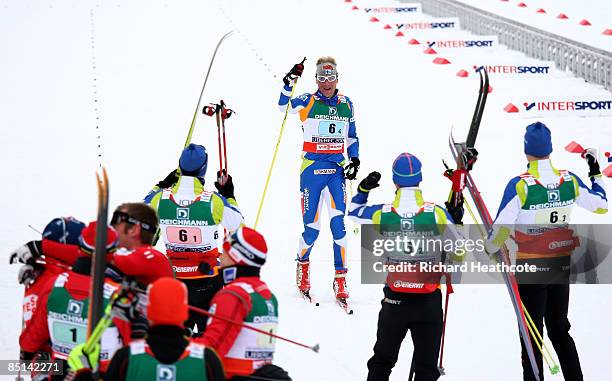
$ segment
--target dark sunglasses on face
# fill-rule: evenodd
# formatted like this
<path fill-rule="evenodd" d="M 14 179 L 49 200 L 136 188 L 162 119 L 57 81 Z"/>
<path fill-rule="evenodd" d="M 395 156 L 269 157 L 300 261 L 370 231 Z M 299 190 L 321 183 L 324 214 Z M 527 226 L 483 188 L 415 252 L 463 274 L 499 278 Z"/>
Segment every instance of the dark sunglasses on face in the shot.
<path fill-rule="evenodd" d="M 157 226 L 151 226 L 150 224 L 140 221 L 124 212 L 120 211 L 114 211 L 110 224 L 113 226 L 122 222 L 125 222 L 129 224 L 136 225 L 140 225 L 143 230 L 153 233 L 155 233 L 157 229 Z"/>

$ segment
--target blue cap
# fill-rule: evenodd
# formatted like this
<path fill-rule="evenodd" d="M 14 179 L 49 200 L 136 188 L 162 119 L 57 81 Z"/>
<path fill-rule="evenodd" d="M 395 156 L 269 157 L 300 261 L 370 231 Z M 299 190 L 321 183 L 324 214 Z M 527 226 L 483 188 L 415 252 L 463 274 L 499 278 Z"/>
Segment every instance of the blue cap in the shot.
<path fill-rule="evenodd" d="M 44 239 L 48 239 L 59 243 L 71 245 L 77 245 L 82 231 L 85 227 L 84 223 L 72 217 L 59 217 L 50 221 L 44 229 L 42 235 Z"/>
<path fill-rule="evenodd" d="M 183 175 L 188 176 L 192 176 L 200 178 L 203 178 L 207 170 L 208 156 L 206 150 L 202 145 L 198 145 L 191 143 L 182 152 L 179 162 L 179 167 Z"/>
<path fill-rule="evenodd" d="M 540 158 L 548 156 L 553 151 L 550 131 L 546 125 L 540 122 L 536 122 L 526 127 L 526 132 L 524 138 L 524 153 L 536 157 Z"/>
<path fill-rule="evenodd" d="M 417 186 L 422 181 L 421 166 L 420 160 L 415 156 L 409 153 L 401 153 L 395 160 L 392 167 L 393 175 L 393 182 L 400 187 L 404 187 Z"/>

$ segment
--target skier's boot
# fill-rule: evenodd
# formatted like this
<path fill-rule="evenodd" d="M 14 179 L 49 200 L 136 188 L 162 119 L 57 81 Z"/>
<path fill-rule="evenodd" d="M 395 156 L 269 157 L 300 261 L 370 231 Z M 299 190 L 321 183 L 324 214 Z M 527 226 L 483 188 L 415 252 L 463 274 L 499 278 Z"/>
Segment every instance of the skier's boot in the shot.
<path fill-rule="evenodd" d="M 342 300 L 346 300 L 349 296 L 348 289 L 346 283 L 346 270 L 336 270 L 335 276 L 333 284 L 334 294 L 335 292 L 336 299 Z"/>
<path fill-rule="evenodd" d="M 296 283 L 299 290 L 302 294 L 308 295 L 311 287 L 310 282 L 310 278 L 309 267 L 310 263 L 309 260 L 303 261 L 297 261 L 296 276 Z"/>

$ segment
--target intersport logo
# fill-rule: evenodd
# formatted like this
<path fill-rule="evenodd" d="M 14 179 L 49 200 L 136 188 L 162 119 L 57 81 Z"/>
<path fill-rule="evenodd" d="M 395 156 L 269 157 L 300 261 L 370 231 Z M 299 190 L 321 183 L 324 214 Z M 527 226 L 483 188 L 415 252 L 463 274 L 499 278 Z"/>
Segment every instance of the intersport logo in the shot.
<path fill-rule="evenodd" d="M 396 29 L 401 30 L 418 30 L 439 29 L 455 29 L 458 27 L 456 22 L 412 22 L 414 23 L 395 24 Z"/>
<path fill-rule="evenodd" d="M 497 41 L 494 39 L 478 39 L 476 40 L 448 40 L 432 41 L 428 41 L 427 43 L 429 47 L 444 48 L 478 48 L 493 47 Z"/>
<path fill-rule="evenodd" d="M 368 8 L 364 8 L 365 13 L 411 13 L 420 12 L 419 7 L 413 6 L 409 7 L 386 7 Z"/>
<path fill-rule="evenodd" d="M 572 112 L 570 111 L 597 110 L 612 110 L 612 100 L 602 101 L 594 100 L 592 101 L 547 101 L 527 102 L 523 102 L 523 107 L 526 112 L 533 111 L 565 111 Z"/>
<path fill-rule="evenodd" d="M 506 65 L 473 65 L 475 72 L 479 67 L 484 66 L 489 74 L 550 74 L 550 66 L 528 66 Z"/>

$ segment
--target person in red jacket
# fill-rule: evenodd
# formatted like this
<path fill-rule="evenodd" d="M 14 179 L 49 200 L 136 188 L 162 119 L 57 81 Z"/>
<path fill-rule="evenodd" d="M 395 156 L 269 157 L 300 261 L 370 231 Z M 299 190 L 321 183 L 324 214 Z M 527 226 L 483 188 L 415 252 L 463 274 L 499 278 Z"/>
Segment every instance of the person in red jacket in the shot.
<path fill-rule="evenodd" d="M 43 230 L 41 240 L 32 240 L 14 250 L 10 255 L 10 264 L 22 263 L 18 276 L 18 282 L 25 286 L 22 315 L 22 331 L 34 316 L 40 295 L 44 294 L 49 292 L 57 275 L 68 270 L 78 257 L 84 255 L 78 249 L 78 240 L 85 225 L 84 223 L 72 217 L 59 217 L 51 220 Z M 50 351 L 50 347 L 42 349 L 40 355 L 44 358 Z"/>
<path fill-rule="evenodd" d="M 111 220 L 111 224 L 118 233 L 118 249 L 113 258 L 112 264 L 116 267 L 125 275 L 134 277 L 144 288 L 151 283 L 162 277 L 174 277 L 172 267 L 167 257 L 152 246 L 158 227 L 158 219 L 156 211 L 144 203 L 125 203 L 116 208 Z"/>
<path fill-rule="evenodd" d="M 91 281 L 91 256 L 84 255 L 77 258 L 71 269 L 56 276 L 51 285 L 39 296 L 38 305 L 30 322 L 21 333 L 19 341 L 23 359 L 30 360 L 34 358 L 37 352 L 51 345 L 51 359 L 58 359 L 63 361 L 63 369 L 68 370 L 65 361 L 70 351 L 76 345 L 85 341 L 87 332 L 87 313 Z M 114 318 L 114 325 L 109 328 L 102 337 L 101 361 L 101 369 L 103 372 L 114 352 L 129 340 L 130 332 L 129 323 Z M 96 223 L 92 222 L 82 231 L 79 241 L 80 249 L 85 253 L 90 254 L 95 246 L 95 239 Z M 109 301 L 110 297 L 117 289 L 116 279 L 108 277 L 117 275 L 110 267 L 105 280 L 104 290 L 105 304 Z M 109 228 L 106 246 L 108 262 L 111 258 L 115 248 L 117 235 L 113 228 Z M 63 376 L 52 376 L 52 380 L 63 379 Z"/>
<path fill-rule="evenodd" d="M 147 293 L 147 314 L 151 324 L 147 338 L 142 340 L 135 340 L 115 353 L 104 376 L 104 381 L 159 380 L 191 380 L 224 381 L 225 379 L 221 361 L 215 351 L 197 343 L 185 336 L 185 322 L 188 318 L 187 289 L 183 283 L 173 278 L 163 277 L 150 284 Z M 69 362 L 76 375 L 75 381 L 93 381 L 91 367 L 96 368 L 98 361 L 97 357 L 84 355 L 81 347 L 71 353 Z"/>
<path fill-rule="evenodd" d="M 277 299 L 260 277 L 261 266 L 265 263 L 268 250 L 264 237 L 256 231 L 247 227 L 241 227 L 232 234 L 228 235 L 223 245 L 223 250 L 220 260 L 225 287 L 214 296 L 211 302 L 210 312 L 217 316 L 235 321 L 242 322 L 270 333 L 276 332 L 278 323 L 278 304 Z M 280 368 L 271 364 L 275 349 L 275 339 L 214 317 L 210 317 L 207 323 L 207 327 L 200 341 L 208 347 L 212 347 L 221 356 L 227 379 L 232 381 L 265 380 L 291 380 L 286 372 Z"/>

